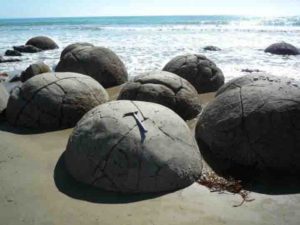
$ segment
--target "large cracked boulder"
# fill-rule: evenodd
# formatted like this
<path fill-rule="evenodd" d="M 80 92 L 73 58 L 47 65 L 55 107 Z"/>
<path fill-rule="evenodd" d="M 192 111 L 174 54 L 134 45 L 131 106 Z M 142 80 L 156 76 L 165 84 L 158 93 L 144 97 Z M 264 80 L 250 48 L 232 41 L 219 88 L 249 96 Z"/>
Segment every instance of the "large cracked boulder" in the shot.
<path fill-rule="evenodd" d="M 44 36 L 36 36 L 38 37 L 31 38 L 31 39 L 27 41 L 26 45 L 30 45 L 42 50 L 52 50 L 58 48 L 58 46 L 53 40 L 48 37 Z"/>
<path fill-rule="evenodd" d="M 131 81 L 125 84 L 120 92 L 118 99 L 123 100 L 132 100 L 152 102 L 160 104 L 165 106 L 173 110 L 185 120 L 191 119 L 197 116 L 201 111 L 201 106 L 197 91 L 195 89 L 188 81 L 174 74 L 168 72 L 162 71 L 156 71 L 137 76 Z"/>
<path fill-rule="evenodd" d="M 2 114 L 5 109 L 6 109 L 9 96 L 9 95 L 5 87 L 1 84 L 0 85 L 0 114 Z"/>
<path fill-rule="evenodd" d="M 187 80 L 197 89 L 198 93 L 204 93 L 217 91 L 224 83 L 224 76 L 222 72 L 215 63 L 203 55 L 195 54 L 189 54 L 185 55 L 178 56 L 171 60 L 162 70 L 174 73 Z"/>
<path fill-rule="evenodd" d="M 56 72 L 75 72 L 80 73 L 91 76 L 95 79 L 106 88 L 122 84 L 128 80 L 128 75 L 125 66 L 118 56 L 112 51 L 106 48 L 100 47 L 95 47 L 87 45 L 79 45 L 74 47 L 70 50 L 66 50 L 56 68 Z"/>
<path fill-rule="evenodd" d="M 61 59 L 68 53 L 72 51 L 76 48 L 85 47 L 94 47 L 94 45 L 90 43 L 84 42 L 79 42 L 71 44 L 64 48 L 64 49 L 61 53 L 60 59 Z"/>
<path fill-rule="evenodd" d="M 217 94 L 216 99 L 205 108 L 199 119 L 196 129 L 196 138 L 204 155 L 209 155 L 219 162 L 219 166 L 237 171 L 241 168 L 251 171 L 276 171 L 299 174 L 300 170 L 300 83 L 287 78 L 279 78 L 268 75 L 254 74 L 238 78 L 233 80 L 222 87 Z"/>
<path fill-rule="evenodd" d="M 284 42 L 281 42 L 270 45 L 267 49 L 266 47 L 265 52 L 273 54 L 282 55 L 299 55 L 300 53 L 299 49 L 292 45 L 288 43 Z"/>
<path fill-rule="evenodd" d="M 37 75 L 49 72 L 51 72 L 51 70 L 49 66 L 42 62 L 38 62 L 40 63 L 35 63 L 30 65 L 26 70 L 21 73 L 20 80 L 23 82 L 27 81 L 29 79 Z"/>
<path fill-rule="evenodd" d="M 64 157 L 67 169 L 76 180 L 105 190 L 124 193 L 144 193 L 170 191 L 182 188 L 188 186 L 198 179 L 201 173 L 202 167 L 200 152 L 194 139 L 186 123 L 176 114 L 171 110 L 158 104 L 144 102 L 123 100 L 110 102 L 97 107 L 86 114 L 78 123 L 70 137 Z M 136 112 L 137 120 L 132 113 Z"/>
<path fill-rule="evenodd" d="M 13 125 L 17 126 L 47 130 L 68 128 L 74 126 L 81 118 L 84 114 L 96 106 L 105 102 L 108 101 L 108 95 L 104 88 L 97 82 L 93 79 L 84 75 L 73 73 L 45 73 L 30 79 L 21 86 L 14 89 L 9 99 L 6 113 L 8 122 Z"/>

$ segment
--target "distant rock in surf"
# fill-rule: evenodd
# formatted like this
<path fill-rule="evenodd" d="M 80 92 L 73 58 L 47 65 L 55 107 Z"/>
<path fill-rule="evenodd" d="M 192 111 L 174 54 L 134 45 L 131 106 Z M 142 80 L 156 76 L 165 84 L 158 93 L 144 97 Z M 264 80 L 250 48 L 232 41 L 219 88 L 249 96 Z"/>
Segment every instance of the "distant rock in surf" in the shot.
<path fill-rule="evenodd" d="M 5 56 L 22 56 L 21 52 L 20 52 L 16 50 L 8 50 L 5 52 Z"/>
<path fill-rule="evenodd" d="M 26 53 L 34 53 L 41 52 L 42 50 L 34 46 L 30 45 L 22 45 L 18 46 L 13 46 L 13 49 L 19 52 Z"/>
<path fill-rule="evenodd" d="M 36 36 L 38 37 L 34 37 L 27 41 L 26 45 L 31 45 L 42 50 L 52 50 L 58 48 L 58 46 L 53 40 L 48 37 L 44 36 Z"/>
<path fill-rule="evenodd" d="M 205 51 L 221 51 L 221 49 L 215 46 L 207 46 L 203 48 Z"/>
<path fill-rule="evenodd" d="M 296 47 L 288 43 L 284 42 L 281 42 L 270 45 L 267 49 L 266 47 L 265 51 L 267 53 L 268 53 L 280 55 L 299 55 L 300 53 L 299 49 Z"/>

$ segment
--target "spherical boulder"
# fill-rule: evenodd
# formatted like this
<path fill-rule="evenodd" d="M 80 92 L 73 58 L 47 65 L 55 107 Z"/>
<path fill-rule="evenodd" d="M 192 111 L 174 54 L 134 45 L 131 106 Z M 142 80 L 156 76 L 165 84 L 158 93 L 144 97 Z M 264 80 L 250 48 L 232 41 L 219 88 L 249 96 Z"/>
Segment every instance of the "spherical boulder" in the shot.
<path fill-rule="evenodd" d="M 197 89 L 198 93 L 204 93 L 217 91 L 224 83 L 224 76 L 222 72 L 216 65 L 216 64 L 209 59 L 202 55 L 196 54 L 189 54 L 185 55 L 178 56 L 171 60 L 162 70 L 174 73 L 187 80 Z"/>
<path fill-rule="evenodd" d="M 1 83 L 0 85 L 0 114 L 2 114 L 5 109 L 6 109 L 9 96 L 8 92 L 7 91 L 3 85 Z"/>
<path fill-rule="evenodd" d="M 36 36 L 38 37 L 31 38 L 31 39 L 27 41 L 26 45 L 31 45 L 42 50 L 50 50 L 58 48 L 58 46 L 53 40 L 48 37 L 44 36 Z"/>
<path fill-rule="evenodd" d="M 131 101 L 122 100 L 110 102 L 97 107 L 86 114 L 78 123 L 70 137 L 64 156 L 66 167 L 72 176 L 78 181 L 98 187 L 105 190 L 124 193 L 150 193 L 176 190 L 188 186 L 198 179 L 201 173 L 202 165 L 200 153 L 194 138 L 185 122 L 176 114 L 171 110 L 161 105 L 147 102 Z"/>
<path fill-rule="evenodd" d="M 68 53 L 72 51 L 76 48 L 83 47 L 94 47 L 94 45 L 90 43 L 84 42 L 79 42 L 71 44 L 64 48 L 64 49 L 61 54 L 60 59 L 61 59 Z"/>
<path fill-rule="evenodd" d="M 163 71 L 156 71 L 137 76 L 131 81 L 125 84 L 120 92 L 118 99 L 121 100 L 134 100 L 152 102 L 160 104 L 165 106 L 173 110 L 185 120 L 191 119 L 197 116 L 201 111 L 201 106 L 197 91 L 195 89 L 188 81 L 172 73 L 167 72 Z"/>
<path fill-rule="evenodd" d="M 106 48 L 100 47 L 84 46 L 80 45 L 80 47 L 76 47 L 72 50 L 67 52 L 62 58 L 58 64 L 56 68 L 56 72 L 76 72 L 88 75 L 95 79 L 106 88 L 122 84 L 128 80 L 128 75 L 125 66 L 118 56 L 112 51 Z"/>
<path fill-rule="evenodd" d="M 20 79 L 23 83 L 24 82 L 33 77 L 36 75 L 44 73 L 51 72 L 51 70 L 49 66 L 42 62 L 38 62 L 40 63 L 31 64 L 26 70 L 21 73 Z"/>
<path fill-rule="evenodd" d="M 21 86 L 13 90 L 8 102 L 6 113 L 8 122 L 13 125 L 17 126 L 47 130 L 68 128 L 74 126 L 81 118 L 84 114 L 96 106 L 105 102 L 108 101 L 108 95 L 104 88 L 97 82 L 93 79 L 84 75 L 73 73 L 45 73 L 30 79 Z"/>
<path fill-rule="evenodd" d="M 270 45 L 267 49 L 266 47 L 265 52 L 273 54 L 282 55 L 299 55 L 300 53 L 299 49 L 292 45 L 288 43 L 284 42 L 281 42 Z"/>
<path fill-rule="evenodd" d="M 216 161 L 220 161 L 219 166 L 223 165 L 236 171 L 240 168 L 246 169 L 249 171 L 278 171 L 286 173 L 300 173 L 300 83 L 287 78 L 279 78 L 268 75 L 254 74 L 235 79 L 223 86 L 218 92 L 215 100 L 206 107 L 201 114 L 196 127 L 196 138 L 200 146 L 201 152 L 214 157 Z"/>

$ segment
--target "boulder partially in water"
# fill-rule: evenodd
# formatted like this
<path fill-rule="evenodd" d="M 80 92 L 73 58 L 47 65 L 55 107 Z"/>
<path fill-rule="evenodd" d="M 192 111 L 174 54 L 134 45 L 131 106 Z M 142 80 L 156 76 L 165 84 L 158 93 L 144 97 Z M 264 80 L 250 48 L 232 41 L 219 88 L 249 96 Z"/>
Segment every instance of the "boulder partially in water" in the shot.
<path fill-rule="evenodd" d="M 24 53 L 34 53 L 41 52 L 42 50 L 34 46 L 30 45 L 23 45 L 19 46 L 13 46 L 13 49 L 16 51 Z"/>
<path fill-rule="evenodd" d="M 105 190 L 124 193 L 144 193 L 170 191 L 188 186 L 197 180 L 201 174 L 202 166 L 200 153 L 196 143 L 186 123 L 176 114 L 171 110 L 161 105 L 152 103 L 135 101 L 114 101 L 102 105 L 95 108 L 86 114 L 78 123 L 70 137 L 64 157 L 67 169 L 76 180 Z"/>
<path fill-rule="evenodd" d="M 106 48 L 100 47 L 94 47 L 87 45 L 79 45 L 79 47 L 74 46 L 69 50 L 65 51 L 62 57 L 55 70 L 58 72 L 75 72 L 80 73 L 91 76 L 106 88 L 122 84 L 128 80 L 128 75 L 125 66 L 119 57 L 112 51 Z"/>
<path fill-rule="evenodd" d="M 58 48 L 58 46 L 51 38 L 44 36 L 36 36 L 38 37 L 34 37 L 27 41 L 26 45 L 30 45 L 33 46 L 42 50 L 52 50 Z"/>
<path fill-rule="evenodd" d="M 33 77 L 36 75 L 44 73 L 51 72 L 51 70 L 49 66 L 42 62 L 38 62 L 40 63 L 31 64 L 26 70 L 21 73 L 20 79 L 23 83 L 24 82 Z"/>
<path fill-rule="evenodd" d="M 61 59 L 68 53 L 72 51 L 76 48 L 83 47 L 94 47 L 94 45 L 90 43 L 84 42 L 77 42 L 72 44 L 71 44 L 64 48 L 64 49 L 61 53 L 60 59 Z"/>
<path fill-rule="evenodd" d="M 270 45 L 267 49 L 266 47 L 265 52 L 280 55 L 299 55 L 300 53 L 299 49 L 291 44 L 284 42 L 281 42 Z"/>
<path fill-rule="evenodd" d="M 125 84 L 120 92 L 118 99 L 123 100 L 132 100 L 152 102 L 160 104 L 165 106 L 173 110 L 185 120 L 191 119 L 195 117 L 200 113 L 202 108 L 199 99 L 198 94 L 195 88 L 186 80 L 172 73 L 164 71 L 156 71 L 137 76 L 131 81 Z"/>
<path fill-rule="evenodd" d="M 22 56 L 22 55 L 19 51 L 13 50 L 8 50 L 5 52 L 5 56 Z"/>
<path fill-rule="evenodd" d="M 202 55 L 196 54 L 188 54 L 184 55 L 178 56 L 171 60 L 163 69 L 165 71 L 172 72 L 189 81 L 196 89 L 200 93 L 204 93 L 217 91 L 224 83 L 224 76 L 222 72 L 213 61 Z"/>
<path fill-rule="evenodd" d="M 206 51 L 220 51 L 222 50 L 218 47 L 210 45 L 211 46 L 205 46 L 203 49 Z"/>
<path fill-rule="evenodd" d="M 235 79 L 223 86 L 218 92 L 215 100 L 206 107 L 201 114 L 196 129 L 196 138 L 201 147 L 202 152 L 211 156 L 217 161 L 219 161 L 219 166 L 227 165 L 228 168 L 234 168 L 233 171 L 238 171 L 242 168 L 251 171 L 266 171 L 270 172 L 275 171 L 287 173 L 295 173 L 299 174 L 300 168 L 300 83 L 287 78 L 280 78 L 268 75 L 254 74 Z"/>
<path fill-rule="evenodd" d="M 48 130 L 62 129 L 74 126 L 81 118 L 84 114 L 96 106 L 105 102 L 108 101 L 108 95 L 104 88 L 97 82 L 93 79 L 84 75 L 73 73 L 46 73 L 33 77 L 27 81 L 21 86 L 14 89 L 9 99 L 6 114 L 9 123 L 16 126 Z"/>

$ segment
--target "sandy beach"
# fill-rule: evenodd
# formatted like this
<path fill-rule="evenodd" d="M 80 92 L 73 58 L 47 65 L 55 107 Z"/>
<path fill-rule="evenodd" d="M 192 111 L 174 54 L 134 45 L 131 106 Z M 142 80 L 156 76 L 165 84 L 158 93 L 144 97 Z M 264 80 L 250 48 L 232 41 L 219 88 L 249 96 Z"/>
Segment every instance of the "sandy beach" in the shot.
<path fill-rule="evenodd" d="M 250 196 L 255 200 L 238 207 L 232 206 L 240 203 L 242 198 L 238 195 L 212 193 L 205 187 L 195 183 L 188 188 L 171 193 L 152 195 L 120 195 L 102 191 L 77 183 L 69 176 L 64 167 L 64 163 L 61 157 L 65 149 L 67 141 L 72 129 L 46 133 L 39 133 L 33 134 L 24 130 L 12 128 L 6 122 L 2 121 L 0 127 L 0 212 L 1 224 L 9 225 L 28 224 L 45 225 L 55 224 L 59 225 L 70 224 L 94 224 L 109 225 L 113 224 L 132 225 L 142 225 L 209 224 L 240 224 L 285 224 L 294 225 L 299 224 L 300 194 L 294 194 L 298 191 L 280 191 L 276 194 L 251 192 Z M 201 100 L 204 104 L 213 99 L 214 93 L 200 95 Z M 119 88 L 107 90 L 114 99 Z M 194 122 L 190 120 L 189 124 L 192 129 Z"/>

